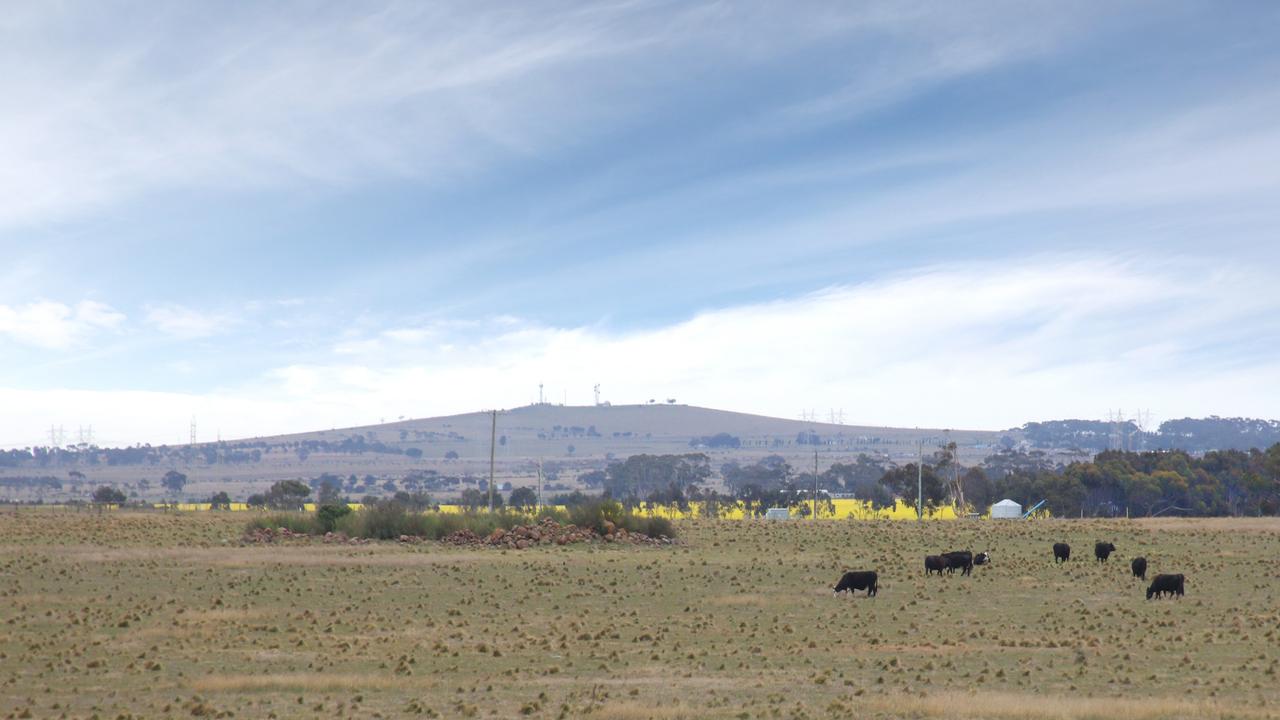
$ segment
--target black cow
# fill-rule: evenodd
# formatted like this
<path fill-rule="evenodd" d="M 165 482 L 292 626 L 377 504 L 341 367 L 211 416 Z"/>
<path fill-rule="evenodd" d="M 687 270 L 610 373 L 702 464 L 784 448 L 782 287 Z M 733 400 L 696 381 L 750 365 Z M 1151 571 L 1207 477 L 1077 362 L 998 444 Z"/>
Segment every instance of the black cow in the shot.
<path fill-rule="evenodd" d="M 1071 549 L 1067 543 L 1060 543 L 1062 542 L 1053 544 L 1053 551 L 1055 559 L 1055 563 L 1069 561 Z"/>
<path fill-rule="evenodd" d="M 1132 560 L 1131 566 L 1133 575 L 1138 578 L 1145 580 L 1145 576 L 1147 567 L 1147 560 L 1143 557 L 1137 557 Z"/>
<path fill-rule="evenodd" d="M 961 569 L 961 574 L 965 576 L 970 575 L 973 567 L 973 554 L 968 551 L 954 551 L 941 554 L 943 558 L 946 561 L 948 574 L 952 573 L 957 569 Z"/>
<path fill-rule="evenodd" d="M 927 576 L 935 572 L 940 576 L 947 565 L 945 558 L 936 556 L 925 556 L 925 568 Z"/>
<path fill-rule="evenodd" d="M 878 576 L 875 571 L 851 571 L 845 573 L 834 588 L 835 593 L 856 591 L 866 589 L 868 597 L 875 596 L 878 590 L 877 584 Z"/>
<path fill-rule="evenodd" d="M 1171 596 L 1175 595 L 1180 597 L 1184 595 L 1184 574 L 1158 574 L 1147 589 L 1146 596 L 1149 601 L 1154 596 L 1163 596 L 1166 592 Z"/>
<path fill-rule="evenodd" d="M 988 564 L 992 561 L 989 552 L 983 552 L 974 556 L 974 564 L 979 566 Z"/>
<path fill-rule="evenodd" d="M 1107 542 L 1105 543 L 1099 542 L 1095 544 L 1095 556 L 1098 562 L 1106 562 L 1110 554 L 1116 551 L 1114 544 Z"/>

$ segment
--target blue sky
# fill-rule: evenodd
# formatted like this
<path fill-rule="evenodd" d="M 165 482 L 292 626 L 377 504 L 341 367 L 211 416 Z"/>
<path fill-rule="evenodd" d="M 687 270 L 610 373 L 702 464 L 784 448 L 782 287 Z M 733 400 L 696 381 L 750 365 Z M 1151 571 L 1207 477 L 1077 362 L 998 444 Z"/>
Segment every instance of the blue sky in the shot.
<path fill-rule="evenodd" d="M 88 425 L 107 443 L 184 441 L 190 417 L 229 438 L 525 404 L 543 381 L 553 399 L 586 404 L 597 381 L 614 403 L 673 397 L 684 402 L 792 417 L 807 409 L 842 409 L 849 423 L 1004 428 L 1029 420 L 1147 409 L 1158 419 L 1202 414 L 1273 416 L 1280 405 L 1280 201 L 1280 8 L 1268 3 L 508 3 L 184 3 L 62 3 L 10 8 L 0 27 L 0 445 L 40 443 L 50 424 Z"/>

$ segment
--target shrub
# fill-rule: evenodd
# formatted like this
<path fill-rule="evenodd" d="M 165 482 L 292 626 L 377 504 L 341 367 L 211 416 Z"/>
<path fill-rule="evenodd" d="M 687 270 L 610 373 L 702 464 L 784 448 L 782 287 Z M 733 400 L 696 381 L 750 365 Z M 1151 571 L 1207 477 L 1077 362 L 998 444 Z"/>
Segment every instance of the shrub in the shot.
<path fill-rule="evenodd" d="M 604 534 L 606 520 L 631 532 L 639 532 L 652 536 L 664 535 L 675 536 L 670 521 L 664 518 L 646 518 L 627 514 L 618 502 L 608 500 L 577 507 L 570 512 L 545 507 L 533 516 L 512 510 L 498 512 L 426 513 L 414 512 L 401 503 L 390 499 L 367 504 L 359 511 L 351 511 L 347 505 L 323 505 L 314 513 L 280 513 L 256 518 L 248 523 L 247 530 L 283 527 L 295 533 L 318 534 L 336 530 L 352 537 L 387 540 L 396 539 L 403 535 L 432 539 L 440 539 L 465 528 L 483 538 L 499 528 L 509 530 L 518 525 L 526 525 L 550 518 L 562 524 L 572 523 Z"/>
<path fill-rule="evenodd" d="M 316 513 L 316 521 L 321 532 L 330 532 L 335 529 L 339 520 L 344 517 L 352 513 L 351 507 L 344 503 L 329 503 L 318 507 Z"/>

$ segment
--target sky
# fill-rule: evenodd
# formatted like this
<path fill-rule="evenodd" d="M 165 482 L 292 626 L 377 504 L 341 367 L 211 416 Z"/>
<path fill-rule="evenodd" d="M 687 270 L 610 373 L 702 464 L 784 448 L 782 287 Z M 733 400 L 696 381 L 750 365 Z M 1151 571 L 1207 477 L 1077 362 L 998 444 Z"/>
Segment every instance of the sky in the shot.
<path fill-rule="evenodd" d="M 536 399 L 590 405 L 594 384 L 612 404 L 658 400 L 787 417 L 838 412 L 847 424 L 1004 429 L 1029 421 L 1147 411 L 1153 421 L 1188 416 L 1280 417 L 1280 5 L 1263 2 L 561 2 L 66 2 L 11 5 L 0 17 L 0 448 L 48 444 L 52 425 L 75 443 L 90 426 L 97 444 L 186 443 L 193 417 L 201 440 L 294 432 L 524 405 Z"/>

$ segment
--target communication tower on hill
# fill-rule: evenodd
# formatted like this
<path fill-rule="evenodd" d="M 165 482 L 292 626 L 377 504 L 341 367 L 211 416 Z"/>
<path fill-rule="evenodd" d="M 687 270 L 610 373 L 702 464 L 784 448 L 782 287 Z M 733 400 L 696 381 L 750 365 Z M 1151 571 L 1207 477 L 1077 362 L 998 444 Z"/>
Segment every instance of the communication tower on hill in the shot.
<path fill-rule="evenodd" d="M 193 416 L 190 423 L 189 444 L 193 446 L 197 443 L 197 427 L 196 418 Z"/>
<path fill-rule="evenodd" d="M 593 388 L 594 394 L 594 402 L 596 406 L 600 406 L 600 384 L 595 384 Z"/>

